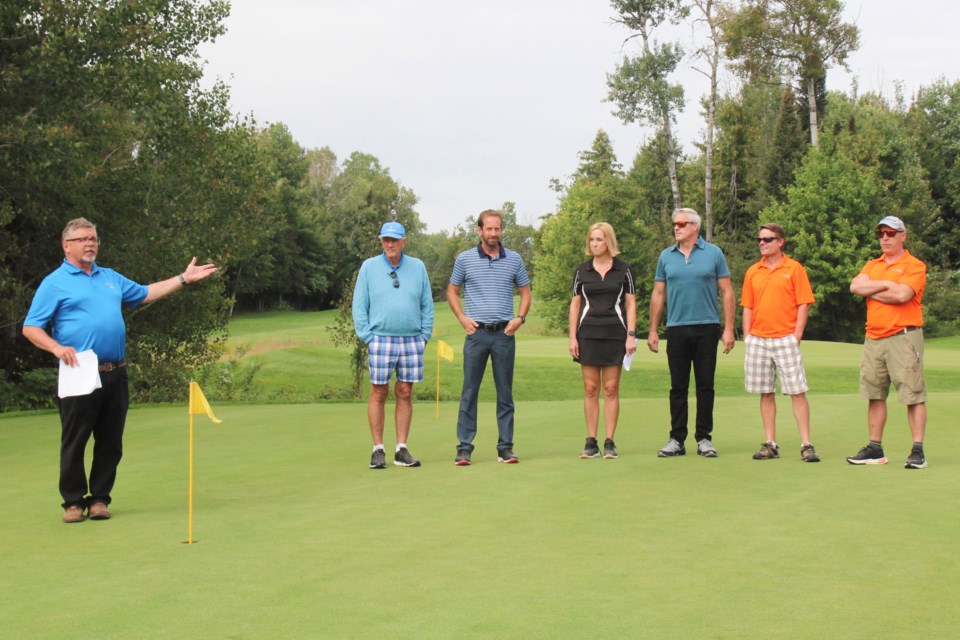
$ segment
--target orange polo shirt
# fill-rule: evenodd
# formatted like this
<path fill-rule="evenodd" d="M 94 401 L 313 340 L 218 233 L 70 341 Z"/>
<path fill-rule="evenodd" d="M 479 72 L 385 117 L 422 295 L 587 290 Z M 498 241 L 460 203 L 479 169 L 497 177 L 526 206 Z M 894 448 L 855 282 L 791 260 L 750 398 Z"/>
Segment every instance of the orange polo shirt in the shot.
<path fill-rule="evenodd" d="M 741 296 L 741 307 L 754 310 L 749 334 L 765 338 L 779 338 L 793 333 L 796 328 L 797 307 L 802 304 L 814 304 L 815 298 L 806 271 L 800 263 L 783 254 L 782 261 L 773 270 L 766 266 L 763 259 L 749 268 L 746 273 Z"/>
<path fill-rule="evenodd" d="M 901 304 L 888 304 L 867 297 L 866 338 L 878 339 L 890 336 L 902 330 L 906 327 L 923 325 L 922 307 L 921 303 L 926 281 L 926 264 L 906 251 L 899 258 L 890 264 L 882 257 L 867 262 L 860 273 L 867 274 L 871 280 L 888 280 L 910 286 L 916 294 L 908 301 Z"/>

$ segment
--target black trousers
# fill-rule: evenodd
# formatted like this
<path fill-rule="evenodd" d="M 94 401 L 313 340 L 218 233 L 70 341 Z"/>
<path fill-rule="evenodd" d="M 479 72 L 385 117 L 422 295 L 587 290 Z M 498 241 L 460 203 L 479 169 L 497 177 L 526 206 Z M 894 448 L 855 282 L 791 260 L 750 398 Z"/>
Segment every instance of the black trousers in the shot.
<path fill-rule="evenodd" d="M 60 457 L 60 477 L 59 486 L 64 508 L 74 505 L 84 506 L 94 502 L 110 503 L 118 466 L 122 456 L 122 439 L 128 405 L 128 381 L 126 368 L 100 373 L 102 387 L 89 395 L 61 398 L 58 401 L 62 427 Z M 84 463 L 85 449 L 91 434 L 94 438 L 93 457 L 88 484 Z"/>
<path fill-rule="evenodd" d="M 717 348 L 721 335 L 721 326 L 717 325 L 691 325 L 668 327 L 666 335 L 667 341 L 667 354 L 671 380 L 670 400 L 671 426 L 670 438 L 684 444 L 688 434 L 688 395 L 691 365 L 695 376 L 697 408 L 695 427 L 695 440 L 711 439 L 713 427 L 713 411 L 715 395 L 714 383 L 717 358 Z"/>

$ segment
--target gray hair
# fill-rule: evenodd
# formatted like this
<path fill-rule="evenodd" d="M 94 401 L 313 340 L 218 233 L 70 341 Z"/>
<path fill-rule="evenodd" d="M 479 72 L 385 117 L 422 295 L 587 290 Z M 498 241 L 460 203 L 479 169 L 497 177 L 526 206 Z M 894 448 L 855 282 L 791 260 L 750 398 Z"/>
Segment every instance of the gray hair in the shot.
<path fill-rule="evenodd" d="M 91 228 L 96 229 L 96 226 L 85 218 L 81 217 L 69 221 L 63 230 L 61 238 L 64 242 L 68 236 L 78 229 L 85 228 Z"/>
<path fill-rule="evenodd" d="M 677 216 L 681 214 L 687 217 L 687 222 L 695 224 L 699 229 L 701 226 L 701 219 L 698 213 L 693 208 L 676 208 L 673 213 L 672 220 L 676 223 Z"/>

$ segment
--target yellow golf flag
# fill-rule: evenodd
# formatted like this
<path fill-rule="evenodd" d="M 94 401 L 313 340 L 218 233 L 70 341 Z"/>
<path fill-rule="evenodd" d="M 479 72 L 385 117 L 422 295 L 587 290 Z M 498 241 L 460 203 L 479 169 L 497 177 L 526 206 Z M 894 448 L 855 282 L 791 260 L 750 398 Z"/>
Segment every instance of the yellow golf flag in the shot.
<path fill-rule="evenodd" d="M 191 381 L 189 389 L 189 415 L 198 415 L 205 414 L 215 423 L 221 423 L 221 420 L 215 417 L 210 406 L 197 382 Z"/>
<path fill-rule="evenodd" d="M 438 353 L 439 357 L 449 362 L 453 362 L 454 358 L 454 352 L 452 348 L 449 344 L 442 340 L 438 340 Z"/>

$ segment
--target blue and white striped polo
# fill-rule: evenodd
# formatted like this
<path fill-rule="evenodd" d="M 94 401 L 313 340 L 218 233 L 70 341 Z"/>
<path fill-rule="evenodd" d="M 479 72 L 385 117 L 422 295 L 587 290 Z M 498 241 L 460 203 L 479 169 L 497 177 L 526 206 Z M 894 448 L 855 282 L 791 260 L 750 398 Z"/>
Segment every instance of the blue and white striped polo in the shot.
<path fill-rule="evenodd" d="M 455 261 L 450 281 L 455 286 L 463 288 L 465 304 L 464 313 L 475 321 L 485 323 L 493 323 L 510 320 L 515 317 L 513 303 L 515 288 L 528 286 L 530 281 L 521 257 L 518 253 L 500 246 L 499 255 L 495 258 L 488 257 L 480 243 L 474 248 L 468 249 L 459 254 Z"/>

